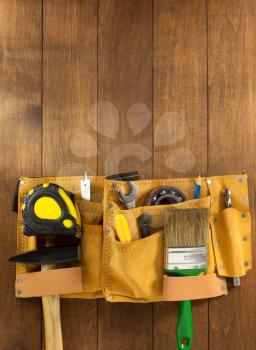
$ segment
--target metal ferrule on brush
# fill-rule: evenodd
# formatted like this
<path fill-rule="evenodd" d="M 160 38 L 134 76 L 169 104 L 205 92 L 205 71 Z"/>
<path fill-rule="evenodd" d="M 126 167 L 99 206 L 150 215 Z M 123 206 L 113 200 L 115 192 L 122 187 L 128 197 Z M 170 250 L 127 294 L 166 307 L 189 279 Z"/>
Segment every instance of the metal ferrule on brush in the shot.
<path fill-rule="evenodd" d="M 207 263 L 208 251 L 207 247 L 203 246 L 202 247 L 175 248 L 167 247 L 165 257 L 166 257 L 165 262 L 165 270 L 177 270 L 198 269 L 207 269 Z"/>

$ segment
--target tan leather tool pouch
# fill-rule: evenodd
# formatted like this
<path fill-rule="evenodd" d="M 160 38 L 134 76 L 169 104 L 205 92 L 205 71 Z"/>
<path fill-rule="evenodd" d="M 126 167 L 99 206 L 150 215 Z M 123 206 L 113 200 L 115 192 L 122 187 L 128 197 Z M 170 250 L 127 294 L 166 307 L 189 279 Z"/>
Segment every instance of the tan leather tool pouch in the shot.
<path fill-rule="evenodd" d="M 37 266 L 17 264 L 16 277 L 16 297 L 27 297 L 56 294 L 60 294 L 64 297 L 77 298 L 96 298 L 103 297 L 108 301 L 119 302 L 141 302 L 190 300 L 216 297 L 227 294 L 227 286 L 225 277 L 234 277 L 243 276 L 251 267 L 251 227 L 248 196 L 247 175 L 231 175 L 202 178 L 201 199 L 193 199 L 195 184 L 195 179 L 178 179 L 140 180 L 135 182 L 139 192 L 136 199 L 136 209 L 126 209 L 119 199 L 117 190 L 121 188 L 126 194 L 129 190 L 126 182 L 107 180 L 102 177 L 91 177 L 91 191 L 92 197 L 90 203 L 80 199 L 80 181 L 83 177 L 27 178 L 21 178 L 18 197 L 17 252 L 21 253 L 36 248 L 36 237 L 25 237 L 22 233 L 21 199 L 35 185 L 47 182 L 56 183 L 74 193 L 81 214 L 83 231 L 81 246 L 81 261 L 75 265 L 41 272 Z M 208 254 L 208 269 L 206 274 L 193 277 L 170 277 L 164 276 L 164 247 L 163 224 L 164 216 L 169 207 L 192 208 L 206 207 L 210 208 L 210 220 Z M 187 200 L 179 204 L 151 206 L 143 206 L 146 197 L 151 190 L 162 185 L 178 187 L 186 196 Z M 120 242 L 116 234 L 115 217 L 119 212 L 125 216 L 132 234 L 132 241 L 126 242 Z M 144 213 L 150 214 L 152 221 L 152 234 L 145 238 L 141 238 L 137 218 Z M 226 188 L 230 188 L 232 192 L 233 207 L 225 209 L 222 191 Z"/>

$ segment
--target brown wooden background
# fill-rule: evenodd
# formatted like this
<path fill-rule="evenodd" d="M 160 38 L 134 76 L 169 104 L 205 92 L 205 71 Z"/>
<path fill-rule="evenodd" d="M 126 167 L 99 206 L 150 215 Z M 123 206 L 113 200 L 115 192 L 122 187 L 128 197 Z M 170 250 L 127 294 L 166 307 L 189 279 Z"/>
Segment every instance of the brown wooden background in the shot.
<path fill-rule="evenodd" d="M 85 169 L 91 174 L 104 174 L 106 167 L 105 161 L 113 149 L 121 144 L 139 144 L 147 148 L 153 156 L 143 162 L 137 157 L 128 156 L 120 160 L 119 171 L 138 169 L 144 177 L 181 177 L 200 173 L 205 175 L 246 172 L 250 174 L 250 189 L 252 210 L 254 205 L 256 158 L 256 0 L 27 0 L 26 0 L 0 0 L 0 195 L 1 199 L 0 222 L 1 239 L 0 252 L 0 350 L 37 350 L 41 348 L 41 300 L 14 300 L 14 266 L 7 263 L 7 257 L 15 252 L 15 233 L 16 217 L 10 210 L 17 177 L 21 174 L 28 176 L 53 175 L 82 175 Z M 175 350 L 175 326 L 177 305 L 172 303 L 139 305 L 107 303 L 103 301 L 63 300 L 61 306 L 65 349 Z M 256 272 L 250 272 L 242 281 L 242 287 L 230 291 L 229 297 L 194 303 L 195 338 L 193 350 L 231 350 L 255 349 L 256 342 Z M 159 127 L 158 122 L 163 114 L 170 110 L 186 117 L 187 135 L 177 143 L 172 144 L 171 139 L 175 133 L 175 128 Z M 176 151 L 174 161 L 183 169 L 188 168 L 187 172 L 177 172 L 164 166 L 165 155 Z M 120 115 L 119 122 L 113 118 L 113 108 L 89 108 L 98 101 L 107 101 L 114 105 Z M 189 152 L 184 158 L 180 150 L 185 147 L 195 156 L 195 165 L 191 168 L 192 157 Z M 138 118 L 134 119 L 132 105 L 137 103 L 144 105 L 137 105 Z M 170 145 L 160 148 L 161 140 L 170 138 Z M 142 125 L 150 118 L 147 128 Z M 129 129 L 129 120 L 134 124 Z"/>

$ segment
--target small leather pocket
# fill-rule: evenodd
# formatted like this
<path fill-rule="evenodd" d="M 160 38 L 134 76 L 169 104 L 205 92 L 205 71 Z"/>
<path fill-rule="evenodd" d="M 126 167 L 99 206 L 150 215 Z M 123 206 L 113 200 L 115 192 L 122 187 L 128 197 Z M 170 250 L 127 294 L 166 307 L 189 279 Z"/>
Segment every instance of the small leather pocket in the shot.
<path fill-rule="evenodd" d="M 220 213 L 216 214 L 211 217 L 211 223 L 213 243 L 217 271 L 220 276 L 235 277 L 243 276 L 251 267 L 251 219 L 250 212 L 243 212 L 233 208 L 227 208 Z"/>
<path fill-rule="evenodd" d="M 172 207 L 180 208 L 199 207 L 210 207 L 210 198 L 206 197 L 198 200 L 193 200 L 174 205 L 154 206 L 142 207 L 121 211 L 112 207 L 114 213 L 108 216 L 108 223 L 104 235 L 103 278 L 104 294 L 107 300 L 112 301 L 130 301 L 139 302 L 157 301 L 162 300 L 163 286 L 164 262 L 164 237 L 163 233 L 164 217 L 167 210 Z M 134 240 L 129 242 L 118 242 L 115 230 L 115 215 L 120 212 L 124 214 L 131 229 L 135 228 L 138 217 L 144 213 L 148 213 L 152 219 L 152 232 L 151 236 Z"/>
<path fill-rule="evenodd" d="M 160 231 L 146 238 L 126 243 L 118 242 L 114 237 L 114 232 L 108 235 L 105 242 L 104 259 L 104 293 L 107 300 L 118 301 L 125 301 L 127 297 L 136 301 L 149 301 L 161 299 L 162 291 L 163 265 L 163 232 Z"/>
<path fill-rule="evenodd" d="M 81 261 L 83 280 L 83 287 L 85 292 L 94 293 L 101 291 L 101 275 L 102 253 L 102 225 L 89 225 L 83 224 L 83 234 L 81 248 L 82 246 L 82 261 Z"/>

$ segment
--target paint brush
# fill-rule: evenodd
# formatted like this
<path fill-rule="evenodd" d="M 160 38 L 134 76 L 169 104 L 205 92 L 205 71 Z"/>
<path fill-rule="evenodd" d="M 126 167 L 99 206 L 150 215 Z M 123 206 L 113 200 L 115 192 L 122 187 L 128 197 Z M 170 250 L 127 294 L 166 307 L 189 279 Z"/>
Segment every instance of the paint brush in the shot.
<path fill-rule="evenodd" d="M 170 209 L 166 214 L 164 228 L 166 256 L 165 265 L 165 271 L 167 275 L 180 277 L 189 276 L 196 276 L 206 271 L 207 265 L 207 251 L 209 224 L 209 209 L 205 208 L 189 208 L 187 209 Z M 193 321 L 192 316 L 191 301 L 181 301 L 180 304 L 176 332 L 176 339 L 179 350 L 190 350 L 193 336 Z"/>

